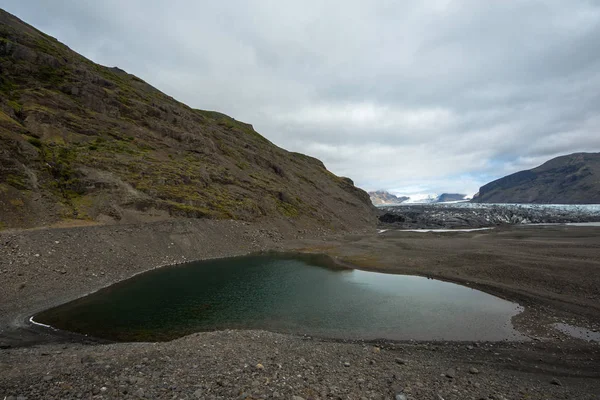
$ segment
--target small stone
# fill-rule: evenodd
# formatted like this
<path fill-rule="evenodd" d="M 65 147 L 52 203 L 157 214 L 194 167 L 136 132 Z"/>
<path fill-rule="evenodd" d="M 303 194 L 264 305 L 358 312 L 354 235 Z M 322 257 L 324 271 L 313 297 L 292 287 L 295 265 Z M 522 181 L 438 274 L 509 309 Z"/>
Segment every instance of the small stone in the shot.
<path fill-rule="evenodd" d="M 395 362 L 400 365 L 404 365 L 408 363 L 408 361 L 404 359 L 399 358 L 395 358 Z"/>
<path fill-rule="evenodd" d="M 400 393 L 396 393 L 395 398 L 395 400 L 407 400 L 407 396 L 403 393 L 402 392 Z"/>
<path fill-rule="evenodd" d="M 445 374 L 446 377 L 452 379 L 454 378 L 456 374 L 455 369 L 451 368 L 447 370 Z"/>
<path fill-rule="evenodd" d="M 557 378 L 553 378 L 550 383 L 554 385 L 561 386 L 562 386 L 562 384 Z"/>
<path fill-rule="evenodd" d="M 81 358 L 81 363 L 94 363 L 95 361 L 94 357 L 93 357 L 90 355 L 86 355 Z"/>
<path fill-rule="evenodd" d="M 43 380 L 46 382 L 48 382 L 52 380 L 54 378 L 50 375 L 47 375 L 43 377 Z"/>
<path fill-rule="evenodd" d="M 260 370 L 264 370 L 264 366 L 260 363 L 259 362 L 256 366 L 256 369 Z"/>
<path fill-rule="evenodd" d="M 476 375 L 480 373 L 480 372 L 477 368 L 473 367 L 472 367 L 469 369 L 469 373 L 472 374 Z"/>
<path fill-rule="evenodd" d="M 292 396 L 292 400 L 305 400 L 303 397 L 299 396 Z"/>
<path fill-rule="evenodd" d="M 381 351 L 380 347 L 376 346 L 374 346 L 372 350 L 374 352 L 372 353 L 379 354 Z"/>
<path fill-rule="evenodd" d="M 344 366 L 346 367 L 350 367 L 350 363 L 348 362 L 344 362 Z"/>

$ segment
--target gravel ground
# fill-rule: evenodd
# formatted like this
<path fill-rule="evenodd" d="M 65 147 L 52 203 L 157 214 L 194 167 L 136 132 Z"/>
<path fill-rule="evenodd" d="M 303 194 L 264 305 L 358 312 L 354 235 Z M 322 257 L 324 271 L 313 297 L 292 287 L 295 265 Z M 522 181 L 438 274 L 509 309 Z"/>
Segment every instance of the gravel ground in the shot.
<path fill-rule="evenodd" d="M 0 233 L 0 399 L 138 398 L 193 399 L 252 399 L 267 398 L 298 399 L 600 399 L 600 345 L 571 338 L 549 327 L 552 322 L 566 322 L 597 330 L 599 326 L 600 264 L 600 229 L 563 227 L 515 229 L 461 234 L 429 234 L 394 232 L 339 235 L 282 224 L 256 225 L 227 221 L 182 221 L 134 226 L 109 226 Z M 512 321 L 517 328 L 535 340 L 524 342 L 477 343 L 415 342 L 345 342 L 257 331 L 225 331 L 195 334 L 165 343 L 101 343 L 92 339 L 53 332 L 26 324 L 27 317 L 39 310 L 65 302 L 148 269 L 185 260 L 242 254 L 266 249 L 324 252 L 342 262 L 366 269 L 431 276 L 477 287 L 523 304 L 527 310 Z"/>
<path fill-rule="evenodd" d="M 3 353 L 0 369 L 0 392 L 9 398 L 48 399 L 88 398 L 105 399 L 121 398 L 208 399 L 388 399 L 595 399 L 600 390 L 598 347 L 587 349 L 531 344 L 386 343 L 343 343 L 257 331 L 224 331 L 196 334 L 167 343 L 151 343 L 96 345 L 49 345 L 11 350 Z M 553 355 L 540 359 L 537 353 Z"/>

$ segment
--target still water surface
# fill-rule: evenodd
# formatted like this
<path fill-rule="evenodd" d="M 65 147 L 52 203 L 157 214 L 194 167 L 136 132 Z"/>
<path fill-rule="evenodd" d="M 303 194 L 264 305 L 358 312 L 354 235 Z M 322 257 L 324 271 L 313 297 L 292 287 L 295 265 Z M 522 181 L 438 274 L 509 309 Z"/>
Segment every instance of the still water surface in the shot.
<path fill-rule="evenodd" d="M 259 255 L 197 262 L 148 272 L 75 301 L 34 316 L 35 321 L 62 329 L 113 340 L 134 341 L 168 340 L 194 332 L 222 329 L 256 329 L 339 338 L 445 340 L 484 340 L 523 339 L 512 327 L 510 319 L 522 310 L 518 305 L 467 287 L 421 277 L 387 274 L 334 268 L 322 258 L 293 255 Z"/>

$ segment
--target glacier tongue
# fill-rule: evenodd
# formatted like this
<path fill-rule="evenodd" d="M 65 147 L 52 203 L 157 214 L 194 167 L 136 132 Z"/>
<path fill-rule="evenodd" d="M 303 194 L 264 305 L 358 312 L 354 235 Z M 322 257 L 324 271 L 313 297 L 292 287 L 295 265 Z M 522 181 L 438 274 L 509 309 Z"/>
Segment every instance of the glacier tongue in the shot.
<path fill-rule="evenodd" d="M 433 229 L 480 228 L 500 225 L 533 224 L 559 224 L 600 222 L 600 204 L 588 205 L 540 204 L 491 204 L 462 202 L 464 203 L 423 203 L 405 204 L 381 208 L 382 212 L 379 218 L 382 223 L 391 224 L 398 228 L 409 229 Z"/>

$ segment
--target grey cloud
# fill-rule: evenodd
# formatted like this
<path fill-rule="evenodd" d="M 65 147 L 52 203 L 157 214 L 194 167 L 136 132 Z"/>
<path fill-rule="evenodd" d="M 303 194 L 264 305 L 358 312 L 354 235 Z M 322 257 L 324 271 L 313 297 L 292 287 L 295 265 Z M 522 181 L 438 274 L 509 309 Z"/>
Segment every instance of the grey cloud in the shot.
<path fill-rule="evenodd" d="M 79 0 L 43 1 L 0 0 L 0 6 L 40 28 L 96 62 L 125 69 L 193 107 L 218 110 L 253 124 L 257 130 L 282 147 L 320 157 L 332 171 L 351 177 L 364 188 L 418 188 L 429 191 L 476 191 L 479 184 L 519 169 L 533 167 L 556 155 L 577 151 L 600 151 L 600 52 L 596 51 L 600 36 L 600 1 L 527 0 L 484 2 L 478 0 L 386 1 L 246 1 L 216 2 L 184 0 L 83 1 Z"/>

